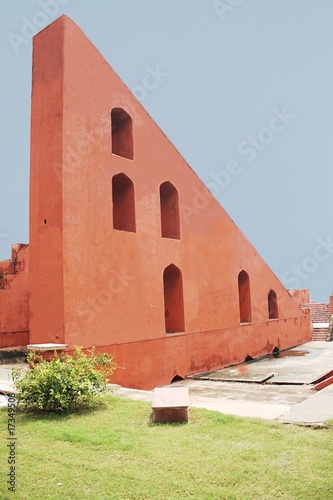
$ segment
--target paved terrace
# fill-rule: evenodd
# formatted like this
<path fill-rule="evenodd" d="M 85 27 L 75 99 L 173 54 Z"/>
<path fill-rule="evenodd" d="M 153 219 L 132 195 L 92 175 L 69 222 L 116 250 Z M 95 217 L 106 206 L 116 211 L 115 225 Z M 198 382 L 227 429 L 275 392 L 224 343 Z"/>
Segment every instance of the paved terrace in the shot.
<path fill-rule="evenodd" d="M 316 379 L 333 369 L 333 342 L 310 342 L 281 353 L 276 357 L 272 356 L 216 371 L 199 374 L 188 379 L 172 384 L 172 387 L 185 386 L 189 388 L 189 395 L 190 407 L 200 407 L 233 415 L 247 417 L 255 417 L 272 420 L 277 419 L 282 422 L 298 423 L 312 425 L 321 424 L 327 420 L 333 419 L 333 384 L 319 391 L 313 391 L 311 383 Z M 152 402 L 153 391 L 143 391 L 113 386 L 115 395 L 131 399 Z M 0 390 L 5 392 L 12 389 L 11 376 L 12 367 L 22 367 L 21 363 L 13 365 L 0 365 Z M 6 399 L 5 395 L 0 395 L 0 406 L 6 406 Z M 26 370 L 28 365 L 22 365 Z"/>

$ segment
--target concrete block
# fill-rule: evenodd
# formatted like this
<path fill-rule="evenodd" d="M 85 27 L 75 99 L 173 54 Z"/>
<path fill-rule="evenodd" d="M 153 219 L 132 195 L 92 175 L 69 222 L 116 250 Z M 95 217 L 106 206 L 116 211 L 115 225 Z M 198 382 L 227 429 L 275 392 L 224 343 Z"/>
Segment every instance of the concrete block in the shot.
<path fill-rule="evenodd" d="M 154 390 L 152 407 L 153 411 L 153 422 L 188 422 L 188 408 L 189 404 L 188 389 L 187 387 L 174 387 L 168 388 L 155 388 Z"/>

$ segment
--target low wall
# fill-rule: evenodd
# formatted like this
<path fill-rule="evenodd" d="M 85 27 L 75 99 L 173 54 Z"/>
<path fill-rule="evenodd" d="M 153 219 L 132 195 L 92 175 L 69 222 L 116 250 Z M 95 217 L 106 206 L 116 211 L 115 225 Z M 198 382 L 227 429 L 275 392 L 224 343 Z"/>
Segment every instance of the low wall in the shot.
<path fill-rule="evenodd" d="M 22 245 L 18 244 L 13 246 L 12 253 L 12 259 L 0 263 L 0 267 L 3 285 L 4 288 L 0 289 L 0 348 L 11 347 L 26 346 L 29 341 L 29 249 L 27 245 Z"/>

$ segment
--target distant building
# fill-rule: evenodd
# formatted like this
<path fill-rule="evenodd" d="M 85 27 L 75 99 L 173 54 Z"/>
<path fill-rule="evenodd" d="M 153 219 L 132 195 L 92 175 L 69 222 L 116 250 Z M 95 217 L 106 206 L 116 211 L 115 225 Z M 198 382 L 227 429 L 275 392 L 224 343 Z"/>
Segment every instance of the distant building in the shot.
<path fill-rule="evenodd" d="M 289 292 L 300 302 L 300 307 L 305 310 L 306 309 L 310 310 L 311 319 L 313 331 L 312 339 L 320 341 L 333 340 L 329 338 L 328 331 L 330 319 L 332 313 L 333 303 L 333 295 L 330 296 L 330 303 L 317 303 L 309 298 L 309 294 L 308 290 L 293 290 Z"/>

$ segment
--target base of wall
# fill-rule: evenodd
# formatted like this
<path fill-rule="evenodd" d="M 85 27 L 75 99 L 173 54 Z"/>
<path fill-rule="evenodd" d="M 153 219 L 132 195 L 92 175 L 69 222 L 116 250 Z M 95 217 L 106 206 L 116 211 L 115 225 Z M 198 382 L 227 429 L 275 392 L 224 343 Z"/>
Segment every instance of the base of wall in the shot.
<path fill-rule="evenodd" d="M 254 359 L 282 350 L 310 341 L 312 337 L 312 328 L 309 314 L 296 318 L 276 320 L 258 324 L 243 325 L 236 328 L 196 333 L 180 334 L 170 334 L 163 338 L 123 344 L 103 346 L 96 346 L 96 352 L 105 352 L 111 355 L 119 367 L 112 376 L 110 382 L 125 387 L 150 390 L 156 387 L 169 384 L 177 376 L 183 378 L 196 373 L 215 370 L 234 365 L 244 362 L 250 356 Z M 70 339 L 66 339 L 70 345 Z"/>
<path fill-rule="evenodd" d="M 26 347 L 29 342 L 29 331 L 23 331 L 19 332 L 9 332 L 11 333 L 0 332 L 0 349 L 7 348 L 17 348 L 18 346 L 22 346 Z"/>

